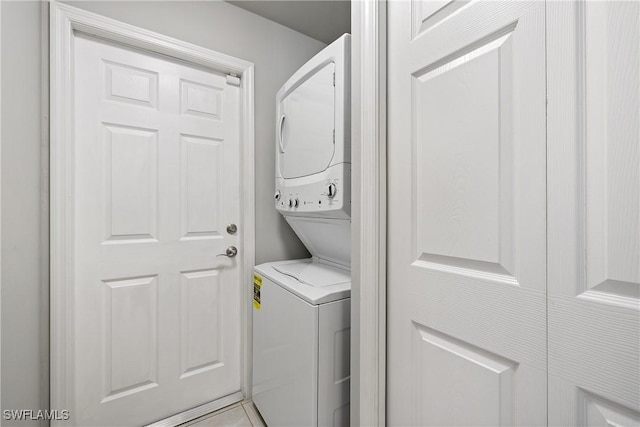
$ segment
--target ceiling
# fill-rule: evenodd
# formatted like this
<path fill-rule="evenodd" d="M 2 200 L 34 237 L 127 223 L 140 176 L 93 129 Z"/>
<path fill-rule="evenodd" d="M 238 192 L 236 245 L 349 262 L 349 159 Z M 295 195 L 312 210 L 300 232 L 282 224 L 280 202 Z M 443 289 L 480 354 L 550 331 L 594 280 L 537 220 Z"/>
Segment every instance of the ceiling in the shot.
<path fill-rule="evenodd" d="M 345 32 L 350 32 L 350 9 L 351 5 L 349 0 L 287 0 L 283 1 L 267 0 L 227 0 L 229 3 L 304 34 L 328 44 L 336 39 Z"/>

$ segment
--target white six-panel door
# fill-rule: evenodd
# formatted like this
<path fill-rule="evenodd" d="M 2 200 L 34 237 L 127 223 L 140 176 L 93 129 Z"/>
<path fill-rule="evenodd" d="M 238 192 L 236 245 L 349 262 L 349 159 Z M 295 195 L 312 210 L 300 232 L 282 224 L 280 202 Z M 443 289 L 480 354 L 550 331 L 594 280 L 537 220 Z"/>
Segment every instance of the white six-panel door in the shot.
<path fill-rule="evenodd" d="M 548 89 L 549 105 L 548 124 L 548 210 L 549 254 L 548 258 L 549 392 L 549 421 L 550 425 L 611 426 L 640 426 L 640 61 L 640 3 L 636 1 L 581 2 L 547 2 Z"/>
<path fill-rule="evenodd" d="M 74 402 L 71 423 L 75 425 L 138 425 L 150 423 L 240 390 L 240 274 L 237 259 L 216 256 L 239 242 L 238 235 L 227 233 L 226 225 L 239 222 L 239 87 L 227 84 L 226 76 L 164 58 L 77 35 L 75 42 L 74 230 L 76 237 L 74 244 L 73 353 Z"/>
<path fill-rule="evenodd" d="M 395 425 L 638 425 L 640 399 L 640 257 L 639 108 L 640 6 L 637 2 L 459 2 L 414 0 L 388 3 L 388 306 L 387 423 Z"/>
<path fill-rule="evenodd" d="M 546 307 L 545 108 L 545 77 L 544 2 L 439 2 L 435 1 L 389 2 L 388 55 L 389 190 L 388 269 L 388 424 L 393 425 L 540 425 L 546 422 Z"/>

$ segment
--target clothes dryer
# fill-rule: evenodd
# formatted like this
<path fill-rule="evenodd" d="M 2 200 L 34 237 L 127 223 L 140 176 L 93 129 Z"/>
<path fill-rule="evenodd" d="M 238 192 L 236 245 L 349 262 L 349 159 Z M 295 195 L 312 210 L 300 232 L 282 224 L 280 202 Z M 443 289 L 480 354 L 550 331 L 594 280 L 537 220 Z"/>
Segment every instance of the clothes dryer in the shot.
<path fill-rule="evenodd" d="M 276 95 L 277 128 L 276 137 L 276 158 L 275 207 L 285 218 L 315 259 L 350 268 L 351 157 L 350 128 L 350 35 L 345 34 L 324 49 L 305 64 L 286 82 Z"/>
<path fill-rule="evenodd" d="M 284 217 L 312 255 L 311 259 L 265 263 L 254 268 L 253 346 L 253 401 L 269 426 L 349 426 L 350 272 L 351 190 L 349 65 L 350 61 L 350 36 L 345 34 L 306 63 L 287 81 L 277 94 L 275 207 Z"/>

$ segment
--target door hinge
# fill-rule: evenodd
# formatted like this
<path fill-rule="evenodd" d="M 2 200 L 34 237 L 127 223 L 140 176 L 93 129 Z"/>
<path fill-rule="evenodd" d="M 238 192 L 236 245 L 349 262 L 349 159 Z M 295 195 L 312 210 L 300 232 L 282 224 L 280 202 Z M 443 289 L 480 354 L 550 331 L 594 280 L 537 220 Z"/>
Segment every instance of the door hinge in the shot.
<path fill-rule="evenodd" d="M 336 76 L 334 71 L 333 73 L 333 85 L 335 88 L 336 80 Z"/>
<path fill-rule="evenodd" d="M 333 143 L 335 144 L 336 135 L 335 128 L 333 131 Z"/>
<path fill-rule="evenodd" d="M 235 74 L 228 74 L 226 77 L 227 81 L 227 85 L 228 84 L 235 86 L 240 86 L 240 77 L 239 77 Z"/>

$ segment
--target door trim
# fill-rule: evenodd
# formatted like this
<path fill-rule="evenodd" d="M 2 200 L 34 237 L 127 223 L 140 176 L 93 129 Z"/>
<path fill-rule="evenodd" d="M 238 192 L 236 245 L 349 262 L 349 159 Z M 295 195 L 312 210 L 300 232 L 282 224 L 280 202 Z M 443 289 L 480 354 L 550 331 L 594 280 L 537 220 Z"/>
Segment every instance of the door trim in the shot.
<path fill-rule="evenodd" d="M 50 8 L 50 164 L 51 171 L 50 188 L 50 244 L 51 254 L 50 281 L 50 335 L 51 343 L 50 378 L 51 408 L 75 412 L 70 398 L 74 380 L 71 369 L 72 359 L 73 337 L 70 333 L 73 317 L 72 306 L 68 304 L 73 282 L 73 229 L 74 219 L 71 201 L 73 197 L 73 77 L 73 59 L 74 33 L 79 32 L 175 58 L 206 68 L 240 77 L 241 125 L 240 139 L 241 145 L 240 159 L 241 211 L 244 230 L 240 234 L 243 256 L 241 270 L 243 279 L 241 313 L 241 355 L 241 390 L 248 398 L 251 370 L 249 359 L 251 338 L 249 329 L 251 312 L 250 305 L 252 291 L 250 278 L 255 261 L 254 134 L 254 67 L 253 63 L 108 18 L 52 0 Z"/>
<path fill-rule="evenodd" d="M 2 110 L 1 106 L 2 94 L 2 56 L 0 52 L 0 179 L 1 177 L 1 169 L 2 133 Z M 2 283 L 1 253 L 2 242 L 1 221 L 2 210 L 1 208 L 2 204 L 1 191 L 1 184 L 0 186 L 0 293 L 1 295 Z M 0 48 L 2 43 L 2 5 L 0 1 Z M 0 366 L 2 366 L 1 361 L 1 350 L 2 346 L 0 341 Z M 2 301 L 0 296 L 0 320 L 1 318 L 1 311 Z M 0 333 L 2 329 L 1 326 L 1 319 L 0 322 Z M 1 389 L 0 392 L 0 402 L 2 401 L 1 396 Z M 2 424 L 0 421 L 0 426 Z"/>
<path fill-rule="evenodd" d="M 387 153 L 386 128 L 386 0 L 365 0 L 352 3 L 352 125 L 353 193 L 352 260 L 352 288 L 351 409 L 351 425 L 385 426 L 386 420 L 386 214 L 386 175 Z"/>

